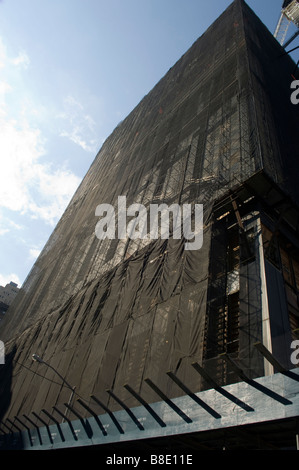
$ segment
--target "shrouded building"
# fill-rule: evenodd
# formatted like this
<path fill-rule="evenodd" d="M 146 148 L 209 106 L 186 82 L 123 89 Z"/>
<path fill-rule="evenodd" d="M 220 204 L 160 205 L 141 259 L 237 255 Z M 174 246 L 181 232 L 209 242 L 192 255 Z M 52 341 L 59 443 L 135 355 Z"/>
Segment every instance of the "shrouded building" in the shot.
<path fill-rule="evenodd" d="M 43 449 L 85 446 L 127 446 L 190 448 L 239 448 L 289 448 L 295 446 L 299 413 L 298 372 L 294 347 L 299 326 L 299 263 L 298 108 L 290 100 L 295 64 L 244 1 L 235 0 L 169 71 L 106 140 L 28 276 L 0 329 L 0 339 L 5 342 L 6 360 L 0 369 L 1 391 L 0 411 L 3 447 Z M 128 236 L 100 239 L 96 235 L 96 208 L 101 204 L 111 204 L 117 213 L 119 196 L 125 196 L 127 205 L 140 204 L 147 210 L 157 204 L 203 205 L 202 246 L 195 250 L 185 250 L 186 237 L 135 238 Z M 43 362 L 32 362 L 32 354 L 40 355 Z"/>

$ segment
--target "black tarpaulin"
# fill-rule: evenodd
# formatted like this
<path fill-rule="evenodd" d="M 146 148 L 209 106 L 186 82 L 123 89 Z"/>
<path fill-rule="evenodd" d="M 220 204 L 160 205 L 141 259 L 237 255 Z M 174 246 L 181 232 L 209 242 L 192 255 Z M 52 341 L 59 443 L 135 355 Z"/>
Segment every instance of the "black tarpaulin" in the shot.
<path fill-rule="evenodd" d="M 67 400 L 70 391 L 62 387 L 58 377 L 45 366 L 31 362 L 31 355 L 37 352 L 66 378 L 68 382 L 76 387 L 76 394 L 89 399 L 91 393 L 99 396 L 113 408 L 117 406 L 105 391 L 112 388 L 130 407 L 135 403 L 134 398 L 122 387 L 126 382 L 148 400 L 153 400 L 153 392 L 143 381 L 148 378 L 165 388 L 170 396 L 177 396 L 181 391 L 167 379 L 166 371 L 175 369 L 182 357 L 199 357 L 204 325 L 207 285 L 207 268 L 209 260 L 209 245 L 210 229 L 206 228 L 204 235 L 205 248 L 194 253 L 183 250 L 184 240 L 159 240 L 86 287 L 68 301 L 62 308 L 53 311 L 23 334 L 12 344 L 17 346 L 18 354 L 15 358 L 14 374 L 18 379 L 18 402 L 12 404 L 11 413 L 18 414 L 19 408 L 36 409 L 53 405 L 59 400 L 63 404 L 63 396 Z M 179 370 L 182 377 L 188 378 L 190 371 L 184 364 Z"/>

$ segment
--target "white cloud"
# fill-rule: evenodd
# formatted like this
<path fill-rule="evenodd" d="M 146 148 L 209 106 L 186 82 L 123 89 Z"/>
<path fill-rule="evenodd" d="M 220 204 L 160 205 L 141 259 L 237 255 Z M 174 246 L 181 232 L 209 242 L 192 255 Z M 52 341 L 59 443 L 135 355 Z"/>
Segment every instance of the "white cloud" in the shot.
<path fill-rule="evenodd" d="M 11 58 L 11 63 L 16 66 L 20 66 L 20 65 L 26 68 L 29 66 L 30 62 L 30 60 L 28 56 L 25 51 L 21 51 L 18 55 L 18 56 L 12 59 Z"/>
<path fill-rule="evenodd" d="M 64 111 L 57 116 L 64 121 L 65 128 L 60 132 L 60 136 L 67 138 L 87 152 L 95 152 L 96 150 L 97 141 L 95 137 L 95 123 L 91 116 L 84 113 L 84 107 L 73 96 L 69 95 L 64 100 Z"/>
<path fill-rule="evenodd" d="M 18 224 L 4 216 L 0 213 L 0 236 L 8 233 L 12 231 L 11 230 L 15 231 L 16 230 L 21 230 L 24 228 L 19 224 Z"/>
<path fill-rule="evenodd" d="M 0 119 L 0 153 L 2 158 L 1 167 L 0 206 L 15 211 L 26 213 L 35 218 L 40 218 L 53 225 L 57 219 L 61 215 L 69 200 L 74 193 L 80 182 L 79 178 L 70 171 L 62 167 L 53 170 L 50 165 L 40 161 L 45 152 L 43 140 L 39 129 L 30 128 L 26 123 L 20 125 L 16 121 Z"/>
<path fill-rule="evenodd" d="M 0 94 L 3 100 L 3 97 L 4 99 L 6 93 L 10 92 L 12 89 L 10 85 L 6 82 L 5 81 L 1 81 L 0 84 Z"/>
<path fill-rule="evenodd" d="M 0 273 L 0 286 L 2 286 L 4 287 L 11 282 L 11 281 L 16 283 L 17 285 L 18 283 L 18 287 L 21 287 L 21 282 L 17 274 L 13 273 L 6 275 L 4 275 Z"/>
<path fill-rule="evenodd" d="M 13 229 L 17 230 L 21 230 L 23 229 L 23 225 L 22 227 L 21 225 L 14 222 L 10 220 L 9 223 L 9 224 Z"/>
<path fill-rule="evenodd" d="M 36 248 L 32 248 L 29 250 L 30 258 L 31 260 L 35 260 L 39 255 L 41 252 L 41 250 Z"/>
<path fill-rule="evenodd" d="M 25 50 L 20 51 L 16 57 L 9 57 L 6 46 L 3 41 L 1 37 L 0 38 L 0 68 L 2 68 L 6 67 L 10 64 L 17 67 L 19 66 L 23 66 L 24 68 L 28 67 L 30 63 L 30 59 Z"/>
<path fill-rule="evenodd" d="M 0 197 L 0 207 L 26 214 L 33 218 L 41 219 L 53 226 L 57 221 L 80 183 L 80 179 L 73 173 L 62 165 L 54 168 L 51 164 L 45 162 L 44 158 L 46 154 L 46 141 L 40 129 L 30 121 L 30 115 L 24 115 L 24 102 L 28 107 L 28 98 L 20 83 L 11 85 L 6 76 L 0 83 L 0 149 L 1 161 L 0 166 L 1 174 Z M 10 78 L 9 67 L 29 63 L 29 58 L 25 52 L 20 53 L 15 59 L 9 59 L 0 37 L 0 64 Z M 8 107 L 6 99 L 13 88 L 15 101 Z M 1 230 L 7 230 L 8 226 Z"/>

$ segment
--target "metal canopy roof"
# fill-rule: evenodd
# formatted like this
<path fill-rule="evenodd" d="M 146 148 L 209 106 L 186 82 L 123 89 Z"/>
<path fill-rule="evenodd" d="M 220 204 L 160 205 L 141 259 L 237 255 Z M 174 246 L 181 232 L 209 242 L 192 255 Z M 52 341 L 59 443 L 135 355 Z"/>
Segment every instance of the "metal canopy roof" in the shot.
<path fill-rule="evenodd" d="M 224 433 L 232 434 L 234 438 L 231 445 L 236 446 L 237 437 L 245 447 L 259 448 L 255 437 L 259 433 L 256 427 L 262 425 L 264 429 L 262 437 L 265 442 L 259 444 L 263 448 L 275 447 L 279 448 L 290 444 L 290 440 L 280 438 L 283 429 L 287 428 L 289 436 L 293 437 L 293 447 L 295 448 L 299 410 L 299 368 L 289 371 L 282 368 L 267 350 L 265 351 L 257 345 L 258 349 L 268 361 L 280 369 L 280 372 L 253 380 L 246 376 L 238 364 L 234 363 L 227 357 L 223 357 L 237 372 L 244 381 L 222 387 L 212 381 L 210 389 L 194 394 L 183 384 L 178 381 L 178 386 L 184 386 L 187 395 L 171 400 L 164 396 L 162 400 L 149 406 L 139 395 L 141 406 L 129 409 L 125 406 L 120 410 L 113 413 L 109 412 L 99 415 L 93 411 L 92 405 L 88 406 L 79 400 L 72 406 L 67 405 L 75 419 L 65 418 L 62 423 L 52 415 L 60 409 L 54 407 L 52 412 L 45 410 L 34 414 L 41 423 L 40 428 L 27 416 L 16 417 L 1 424 L 0 449 L 9 450 L 13 449 L 36 450 L 65 449 L 113 446 L 119 449 L 123 446 L 134 444 L 135 453 L 146 448 L 143 441 L 150 440 L 153 449 L 163 446 L 163 442 L 180 441 L 192 448 L 192 442 L 198 442 L 194 449 L 199 448 L 202 436 L 207 446 L 205 434 L 209 432 L 210 450 L 217 447 L 214 438 Z M 91 417 L 82 418 L 82 406 L 89 410 Z M 194 373 L 202 373 L 201 367 L 194 362 Z M 45 415 L 51 418 L 51 425 L 45 421 Z M 242 432 L 246 435 L 247 443 L 245 446 Z M 255 426 L 254 431 L 250 432 L 250 427 Z M 95 402 L 97 397 L 92 397 Z"/>

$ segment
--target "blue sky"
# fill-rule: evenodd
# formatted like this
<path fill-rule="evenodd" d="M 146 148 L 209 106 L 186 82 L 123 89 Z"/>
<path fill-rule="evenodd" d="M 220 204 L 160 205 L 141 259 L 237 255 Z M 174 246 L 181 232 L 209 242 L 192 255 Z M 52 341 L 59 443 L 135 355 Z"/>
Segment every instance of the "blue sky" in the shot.
<path fill-rule="evenodd" d="M 0 168 L 1 172 L 0 195 L 0 286 L 12 281 L 22 284 L 59 219 L 102 144 L 116 126 L 138 103 L 193 43 L 230 4 L 230 0 L 205 1 L 199 0 L 0 0 Z M 258 15 L 273 33 L 280 14 L 282 0 L 247 0 L 248 4 Z"/>

